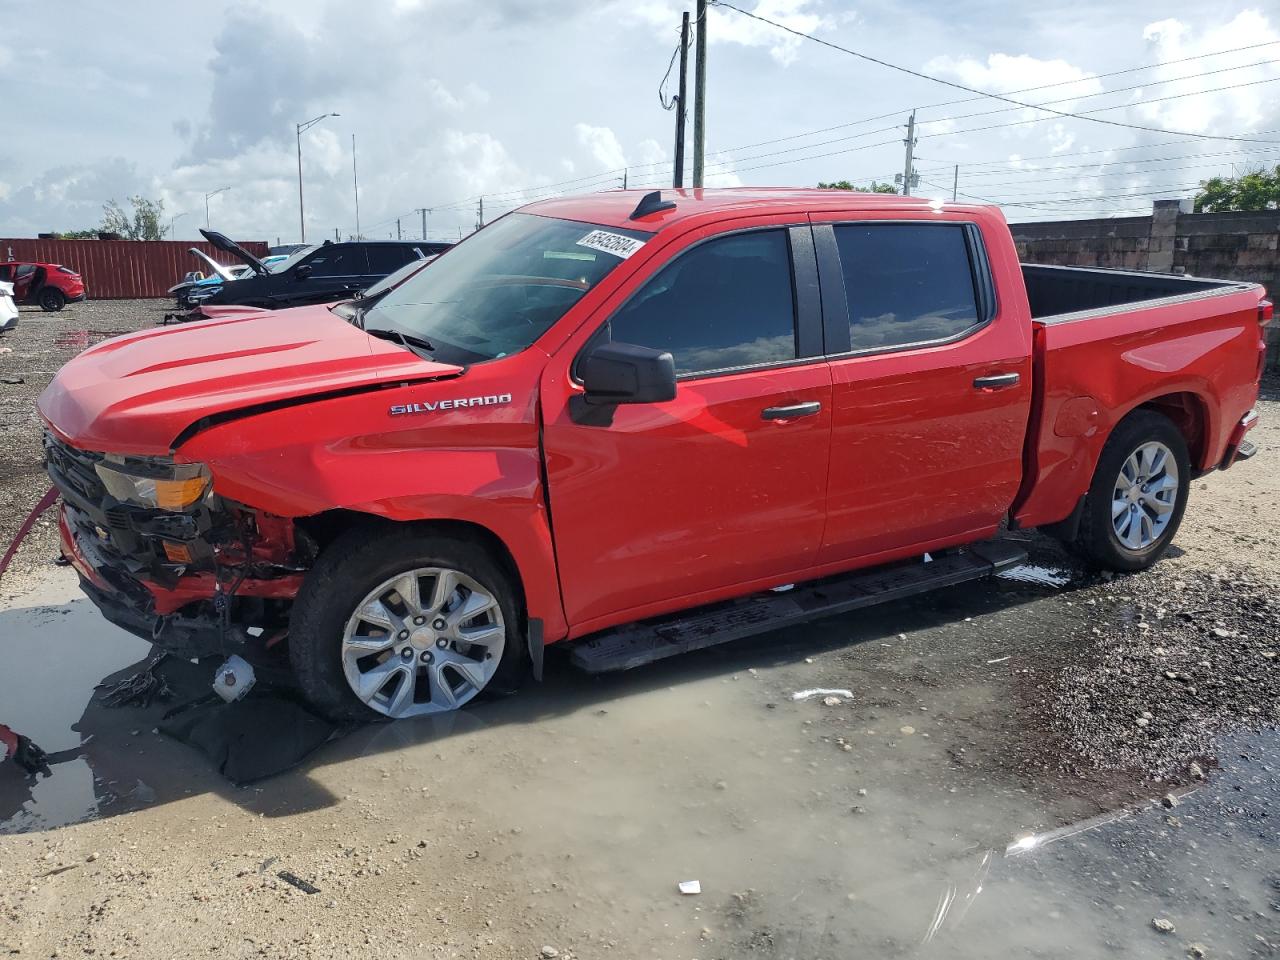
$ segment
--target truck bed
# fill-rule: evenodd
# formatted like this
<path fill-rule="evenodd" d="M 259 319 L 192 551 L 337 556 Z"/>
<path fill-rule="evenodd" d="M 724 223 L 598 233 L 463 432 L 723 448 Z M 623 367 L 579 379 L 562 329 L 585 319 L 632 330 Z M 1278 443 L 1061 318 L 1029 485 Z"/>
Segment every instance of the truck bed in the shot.
<path fill-rule="evenodd" d="M 1231 435 L 1256 401 L 1263 349 L 1259 308 L 1264 288 L 1251 283 L 1129 271 L 1022 264 L 1032 319 L 1035 386 L 1022 489 L 1013 511 L 1020 526 L 1041 526 L 1065 520 L 1066 511 L 1084 496 L 1105 441 L 1119 421 L 1138 406 L 1145 406 L 1169 417 L 1187 438 L 1193 472 L 1209 471 L 1222 463 Z"/>
<path fill-rule="evenodd" d="M 1109 269 L 1056 266 L 1023 263 L 1021 267 L 1033 320 L 1051 323 L 1065 319 L 1083 319 L 1092 312 L 1114 313 L 1114 308 L 1126 305 L 1148 305 L 1153 301 L 1189 298 L 1248 288 L 1250 284 L 1231 281 Z"/>

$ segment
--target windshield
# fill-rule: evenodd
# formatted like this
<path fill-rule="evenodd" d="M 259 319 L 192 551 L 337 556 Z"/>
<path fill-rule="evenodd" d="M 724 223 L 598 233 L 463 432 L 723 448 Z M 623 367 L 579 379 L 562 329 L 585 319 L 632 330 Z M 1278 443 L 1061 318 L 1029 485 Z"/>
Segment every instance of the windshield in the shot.
<path fill-rule="evenodd" d="M 417 274 L 389 293 L 365 314 L 365 329 L 395 329 L 431 341 L 435 358 L 449 363 L 473 363 L 499 358 L 525 349 L 557 322 L 578 300 L 651 235 L 644 232 L 513 213 L 491 224 L 449 251 L 437 264 Z"/>
<path fill-rule="evenodd" d="M 378 296 L 402 283 L 408 277 L 419 270 L 433 258 L 421 258 L 410 261 L 364 290 L 363 297 L 369 298 Z"/>
<path fill-rule="evenodd" d="M 319 248 L 319 245 L 312 245 L 298 251 L 275 263 L 264 263 L 270 273 L 283 273 L 290 269 L 299 262 Z"/>

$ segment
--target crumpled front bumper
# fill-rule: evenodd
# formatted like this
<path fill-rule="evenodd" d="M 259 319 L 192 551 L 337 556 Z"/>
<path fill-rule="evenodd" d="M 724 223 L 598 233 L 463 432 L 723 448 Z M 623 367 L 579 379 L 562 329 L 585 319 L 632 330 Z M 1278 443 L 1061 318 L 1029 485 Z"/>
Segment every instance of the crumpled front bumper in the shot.
<path fill-rule="evenodd" d="M 156 608 L 155 595 L 146 584 L 106 564 L 92 545 L 78 537 L 68 524 L 65 505 L 59 509 L 58 525 L 63 555 L 79 575 L 81 588 L 109 622 L 178 656 L 192 658 L 230 653 L 216 621 L 212 616 L 191 617 L 176 613 L 160 614 Z"/>

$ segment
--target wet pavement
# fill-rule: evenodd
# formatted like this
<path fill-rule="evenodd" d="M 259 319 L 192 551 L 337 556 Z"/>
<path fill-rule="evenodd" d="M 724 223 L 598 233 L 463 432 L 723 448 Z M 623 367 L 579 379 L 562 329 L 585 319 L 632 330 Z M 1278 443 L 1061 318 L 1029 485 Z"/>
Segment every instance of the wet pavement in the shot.
<path fill-rule="evenodd" d="M 1050 552 L 1017 575 L 772 634 L 615 676 L 588 678 L 552 656 L 546 683 L 445 718 L 367 727 L 325 746 L 300 768 L 247 788 L 232 787 L 190 748 L 153 732 L 165 707 L 106 709 L 92 698 L 97 681 L 147 659 L 149 646 L 104 623 L 62 570 L 0 613 L 0 635 L 23 672 L 0 675 L 0 718 L 59 756 L 52 777 L 34 783 L 0 770 L 0 875 L 23 881 L 1 896 L 0 947 L 165 956 L 162 939 L 139 928 L 143 914 L 194 925 L 226 955 L 282 955 L 285 941 L 319 957 L 377 944 L 381 956 L 531 956 L 550 944 L 563 956 L 829 958 L 845 956 L 1264 957 L 1280 951 L 1280 746 L 1274 711 L 1222 713 L 1211 748 L 1178 758 L 1177 770 L 1101 764 L 1078 750 L 1053 714 L 1064 676 L 1087 686 L 1087 664 L 1109 665 L 1104 641 L 1163 629 L 1122 611 L 1139 581 L 1081 582 Z M 284 866 L 322 889 L 316 897 L 280 888 L 272 873 Z M 848 689 L 836 702 L 792 695 L 811 688 Z M 267 932 L 236 928 L 252 912 L 274 917 Z M 702 894 L 682 897 L 676 884 L 697 879 Z M 1274 645 L 1270 620 L 1256 628 Z"/>

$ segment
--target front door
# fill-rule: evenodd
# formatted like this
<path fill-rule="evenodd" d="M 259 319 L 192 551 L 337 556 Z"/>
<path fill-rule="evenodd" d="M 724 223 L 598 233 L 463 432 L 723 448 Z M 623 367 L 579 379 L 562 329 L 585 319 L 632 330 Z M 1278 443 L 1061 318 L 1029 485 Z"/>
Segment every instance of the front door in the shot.
<path fill-rule="evenodd" d="M 678 253 L 625 286 L 549 364 L 543 382 L 544 438 L 553 531 L 567 617 L 575 634 L 762 586 L 812 562 L 821 542 L 825 511 L 831 400 L 830 369 L 822 361 L 811 230 L 756 220 L 750 228 L 722 236 L 691 236 Z M 610 418 L 583 417 L 573 401 L 582 391 L 573 378 L 573 360 L 604 339 L 671 351 L 679 378 L 675 399 L 663 403 L 616 406 Z"/>
<path fill-rule="evenodd" d="M 827 562 L 887 558 L 990 535 L 1004 516 L 1019 489 L 1031 399 L 1030 318 L 1013 293 L 998 304 L 979 225 L 930 215 L 929 221 L 815 224 L 833 382 L 833 412 L 831 477 L 822 559 Z"/>

